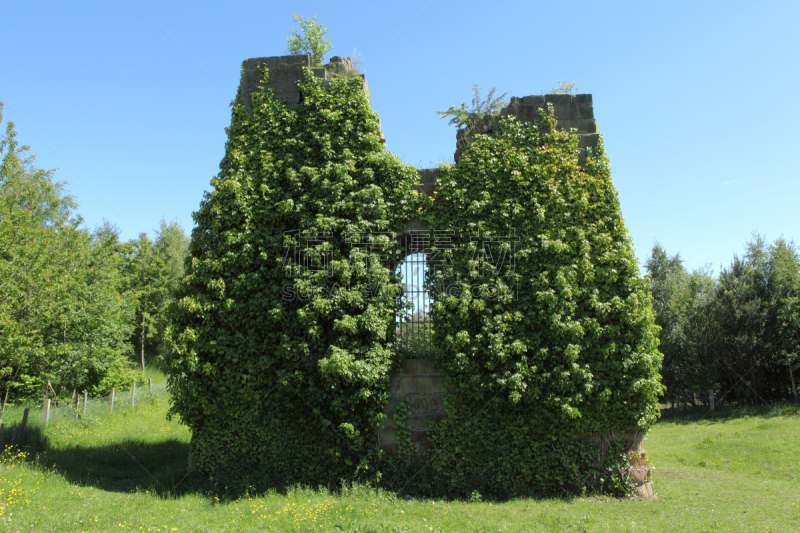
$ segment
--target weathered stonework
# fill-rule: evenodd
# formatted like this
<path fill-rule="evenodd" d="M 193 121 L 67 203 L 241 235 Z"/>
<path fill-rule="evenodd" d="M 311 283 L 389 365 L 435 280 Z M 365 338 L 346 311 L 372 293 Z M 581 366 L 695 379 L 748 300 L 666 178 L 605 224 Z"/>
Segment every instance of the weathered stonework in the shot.
<path fill-rule="evenodd" d="M 387 416 L 384 426 L 378 433 L 378 446 L 389 454 L 395 456 L 398 452 L 398 444 L 393 414 L 395 406 L 402 401 L 408 401 L 410 405 L 410 415 L 406 422 L 411 426 L 411 441 L 418 452 L 423 452 L 432 448 L 428 436 L 431 422 L 438 421 L 446 416 L 444 401 L 446 390 L 444 378 L 430 359 L 409 359 L 404 362 L 402 370 L 391 377 L 391 398 L 384 411 Z"/>
<path fill-rule="evenodd" d="M 499 122 L 501 118 L 514 115 L 520 122 L 533 122 L 539 118 L 538 111 L 552 104 L 559 129 L 575 129 L 580 137 L 579 144 L 581 151 L 579 158 L 579 164 L 584 164 L 588 147 L 593 149 L 597 144 L 599 138 L 593 113 L 592 94 L 573 95 L 563 94 L 549 94 L 520 97 L 512 97 L 508 107 L 501 109 L 499 115 L 485 115 L 473 131 L 468 132 L 464 129 L 457 131 L 457 146 L 454 158 L 456 162 L 460 159 L 462 153 L 468 144 L 470 134 L 488 134 L 499 130 Z"/>
<path fill-rule="evenodd" d="M 350 58 L 335 56 L 331 58 L 329 63 L 320 68 L 311 68 L 311 56 L 307 55 L 281 56 L 246 59 L 242 65 L 242 72 L 237 101 L 246 107 L 248 113 L 252 114 L 252 110 L 250 94 L 261 87 L 258 75 L 258 66 L 266 66 L 269 71 L 268 81 L 265 86 L 273 91 L 275 98 L 284 100 L 289 108 L 297 107 L 301 101 L 301 95 L 297 83 L 305 80 L 305 69 L 310 69 L 316 77 L 322 78 L 328 84 L 332 79 L 340 77 L 360 77 L 362 81 L 362 88 L 367 95 L 371 106 L 371 95 L 365 74 L 353 74 L 352 60 Z M 385 134 L 380 130 L 381 141 L 385 142 Z"/>

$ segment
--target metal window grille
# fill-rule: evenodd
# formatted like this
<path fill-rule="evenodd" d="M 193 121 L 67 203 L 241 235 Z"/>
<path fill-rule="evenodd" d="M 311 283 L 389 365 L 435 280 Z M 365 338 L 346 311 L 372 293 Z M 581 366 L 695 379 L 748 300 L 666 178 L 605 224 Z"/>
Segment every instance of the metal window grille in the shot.
<path fill-rule="evenodd" d="M 404 288 L 403 302 L 404 307 L 396 316 L 396 337 L 399 347 L 407 352 L 409 356 L 417 358 L 430 358 L 432 354 L 431 345 L 433 326 L 430 317 L 432 298 L 425 284 L 425 279 L 428 269 L 428 239 L 427 233 L 412 234 L 401 237 L 401 243 L 405 251 L 405 257 L 396 268 L 395 274 L 402 276 Z"/>

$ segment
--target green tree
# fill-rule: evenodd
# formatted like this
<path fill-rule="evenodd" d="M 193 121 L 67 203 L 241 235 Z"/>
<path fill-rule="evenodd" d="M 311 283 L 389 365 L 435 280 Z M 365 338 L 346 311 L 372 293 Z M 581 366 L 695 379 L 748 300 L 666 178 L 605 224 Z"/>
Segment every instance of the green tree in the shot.
<path fill-rule="evenodd" d="M 168 271 L 170 290 L 172 294 L 177 292 L 180 281 L 184 275 L 185 263 L 188 253 L 188 248 L 190 240 L 187 236 L 182 226 L 176 221 L 167 222 L 163 218 L 156 233 L 154 244 L 156 252 L 166 266 Z"/>
<path fill-rule="evenodd" d="M 106 392 L 102 388 L 131 382 L 128 341 L 132 306 L 120 282 L 117 234 L 108 224 L 93 234 L 79 228 L 82 219 L 75 213 L 76 203 L 65 192 L 65 184 L 53 180 L 53 170 L 46 171 L 36 167 L 34 156 L 28 154 L 28 147 L 19 145 L 13 125 L 10 121 L 0 142 L 0 327 L 0 377 L 4 389 L 3 406 L 11 399 L 42 397 L 53 394 L 69 394 L 74 390 L 87 390 L 93 393 Z"/>
<path fill-rule="evenodd" d="M 471 106 L 467 108 L 467 104 L 462 102 L 461 106 L 457 108 L 453 106 L 444 111 L 435 111 L 442 119 L 450 117 L 449 125 L 453 125 L 458 129 L 465 129 L 469 131 L 474 129 L 480 119 L 485 115 L 498 115 L 500 110 L 508 104 L 504 99 L 507 93 L 504 93 L 496 97 L 494 95 L 496 88 L 492 87 L 484 99 L 482 95 L 482 90 L 477 83 L 472 87 L 473 95 Z"/>
<path fill-rule="evenodd" d="M 70 271 L 70 244 L 77 238 L 80 219 L 72 214 L 76 204 L 64 191 L 64 184 L 52 181 L 54 170 L 43 170 L 35 166 L 35 155 L 28 153 L 29 147 L 19 145 L 13 122 L 8 122 L 0 145 L 0 372 L 5 390 L 3 405 L 8 401 L 10 391 L 25 380 L 25 368 L 33 357 L 44 350 L 41 331 L 59 311 L 52 302 Z M 2 120 L 2 103 L 0 103 L 0 123 Z"/>
<path fill-rule="evenodd" d="M 317 22 L 317 13 L 312 19 L 292 14 L 292 16 L 295 22 L 300 25 L 301 30 L 299 34 L 293 27 L 291 37 L 287 38 L 288 48 L 288 52 L 293 55 L 309 54 L 311 57 L 311 63 L 312 67 L 322 67 L 324 55 L 335 48 L 331 45 L 331 41 L 326 35 L 327 29 Z"/>
<path fill-rule="evenodd" d="M 565 78 L 564 80 L 557 82 L 555 86 L 550 89 L 550 94 L 572 94 L 574 90 L 576 93 L 579 88 L 577 85 L 577 82 L 569 83 Z"/>
<path fill-rule="evenodd" d="M 136 324 L 133 334 L 132 341 L 139 354 L 139 361 L 144 374 L 146 365 L 146 353 L 159 349 L 161 342 L 161 333 L 166 323 L 166 308 L 169 304 L 171 294 L 170 290 L 174 283 L 170 275 L 170 268 L 146 233 L 141 233 L 138 238 L 125 243 L 123 254 L 125 259 L 124 272 L 127 283 L 127 289 L 137 301 Z"/>
<path fill-rule="evenodd" d="M 715 334 L 713 311 L 715 283 L 708 270 L 697 270 L 691 273 L 686 271 L 679 255 L 669 256 L 660 244 L 656 243 L 644 265 L 650 276 L 650 280 L 656 323 L 660 328 L 659 337 L 659 349 L 664 357 L 662 371 L 663 383 L 674 398 L 687 400 L 694 404 L 694 393 L 705 393 L 715 388 L 718 380 L 712 345 Z"/>

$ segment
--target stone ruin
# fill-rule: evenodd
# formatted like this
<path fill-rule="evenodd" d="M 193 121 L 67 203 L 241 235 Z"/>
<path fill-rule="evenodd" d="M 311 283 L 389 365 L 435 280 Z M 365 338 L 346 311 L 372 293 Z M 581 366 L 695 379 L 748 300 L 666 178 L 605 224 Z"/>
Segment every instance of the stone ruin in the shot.
<path fill-rule="evenodd" d="M 391 396 L 385 410 L 387 416 L 383 427 L 376 436 L 376 445 L 390 455 L 398 455 L 399 449 L 393 415 L 394 406 L 405 399 L 410 405 L 410 414 L 406 422 L 410 426 L 412 442 L 419 453 L 432 448 L 428 435 L 431 423 L 442 419 L 446 414 L 443 401 L 447 393 L 444 377 L 430 358 L 406 359 L 401 370 L 391 377 Z M 538 111 L 552 104 L 559 129 L 575 129 L 579 137 L 579 164 L 583 165 L 588 155 L 596 147 L 600 137 L 596 127 L 591 94 L 547 94 L 511 98 L 508 106 L 502 109 L 498 115 L 485 115 L 471 133 L 461 129 L 457 132 L 454 158 L 457 163 L 473 134 L 489 134 L 499 130 L 499 119 L 514 115 L 520 122 L 532 122 L 539 118 Z M 262 66 L 269 68 L 267 88 L 272 89 L 277 99 L 283 99 L 289 108 L 299 106 L 302 98 L 297 84 L 304 79 L 304 69 L 310 69 L 314 75 L 328 82 L 338 77 L 360 77 L 371 105 L 370 89 L 365 76 L 354 71 L 350 58 L 332 57 L 329 63 L 320 68 L 312 68 L 310 55 L 249 58 L 242 63 L 242 75 L 237 99 L 252 113 L 250 94 L 260 86 L 257 67 Z M 582 436 L 594 442 L 604 455 L 613 441 L 624 441 L 628 447 L 631 464 L 629 474 L 639 495 L 650 498 L 654 495 L 652 482 L 648 481 L 650 472 L 642 445 L 643 434 L 639 432 L 612 433 L 607 434 Z M 431 196 L 436 187 L 437 168 L 429 169 L 418 169 L 419 177 L 418 192 Z M 414 232 L 425 232 L 428 228 L 427 222 L 415 217 L 399 234 L 400 239 Z M 385 143 L 385 136 L 381 130 L 381 140 Z"/>

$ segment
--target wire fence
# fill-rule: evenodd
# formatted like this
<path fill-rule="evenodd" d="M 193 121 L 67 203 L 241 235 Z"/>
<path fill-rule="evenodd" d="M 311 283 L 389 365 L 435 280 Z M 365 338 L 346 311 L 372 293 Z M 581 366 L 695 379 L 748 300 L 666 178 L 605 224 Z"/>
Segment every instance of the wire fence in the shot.
<path fill-rule="evenodd" d="M 87 393 L 73 392 L 71 399 L 45 399 L 41 405 L 15 406 L 7 408 L 0 419 L 0 454 L 7 446 L 24 444 L 28 429 L 32 426 L 46 426 L 54 423 L 93 418 L 111 413 L 135 410 L 137 404 L 142 405 L 152 400 L 168 394 L 168 380 L 154 385 L 150 379 L 145 385 L 132 385 L 129 390 L 118 391 L 114 388 L 106 394 L 98 397 L 89 397 Z"/>

